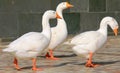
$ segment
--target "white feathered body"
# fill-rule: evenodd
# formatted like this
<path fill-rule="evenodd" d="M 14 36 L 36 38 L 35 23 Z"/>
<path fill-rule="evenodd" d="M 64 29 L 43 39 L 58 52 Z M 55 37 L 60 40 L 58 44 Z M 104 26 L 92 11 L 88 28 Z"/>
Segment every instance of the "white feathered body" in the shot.
<path fill-rule="evenodd" d="M 81 54 L 86 56 L 87 59 L 89 57 L 89 53 L 92 52 L 94 53 L 97 49 L 101 48 L 105 43 L 107 39 L 107 37 L 108 36 L 104 35 L 98 31 L 87 31 L 89 32 L 85 32 L 80 34 L 76 36 L 71 40 L 71 44 L 73 44 L 74 45 L 72 49 L 73 49 L 73 50 L 77 55 L 81 55 Z"/>
<path fill-rule="evenodd" d="M 32 58 L 36 57 L 40 52 L 41 54 L 42 49 L 43 51 L 45 47 L 46 49 L 46 46 L 48 46 L 50 40 L 45 37 L 44 34 L 37 32 L 39 33 L 35 32 L 31 32 L 24 34 L 24 35 L 12 42 L 7 46 L 9 47 L 3 50 L 4 51 L 9 52 L 13 52 L 14 55 L 18 58 Z"/>
<path fill-rule="evenodd" d="M 58 13 L 62 19 L 57 19 L 57 25 L 56 26 L 51 28 L 51 40 L 49 45 L 47 49 L 46 50 L 50 49 L 53 50 L 54 49 L 63 42 L 64 42 L 67 37 L 68 33 L 67 29 L 67 25 L 63 17 L 63 13 L 62 13 L 64 9 L 67 9 L 66 2 L 63 2 L 59 4 L 56 9 L 56 13 L 57 11 Z"/>
<path fill-rule="evenodd" d="M 76 36 L 71 40 L 71 44 L 73 44 L 73 47 L 72 48 L 74 52 L 78 55 L 82 54 L 86 56 L 87 59 L 89 57 L 89 53 L 92 52 L 93 53 L 98 49 L 99 49 L 104 45 L 107 40 L 107 25 L 108 25 L 113 29 L 111 30 L 118 29 L 118 27 L 119 27 L 117 22 L 114 18 L 110 17 L 105 17 L 101 20 L 100 27 L 97 31 L 90 31 L 84 32 Z"/>
<path fill-rule="evenodd" d="M 58 19 L 58 23 L 56 27 L 51 28 L 52 34 L 51 35 L 51 39 L 50 43 L 48 47 L 50 49 L 55 49 L 55 47 L 62 43 L 63 41 L 64 43 L 64 41 L 67 37 L 67 32 L 66 21 L 65 23 L 64 19 Z"/>

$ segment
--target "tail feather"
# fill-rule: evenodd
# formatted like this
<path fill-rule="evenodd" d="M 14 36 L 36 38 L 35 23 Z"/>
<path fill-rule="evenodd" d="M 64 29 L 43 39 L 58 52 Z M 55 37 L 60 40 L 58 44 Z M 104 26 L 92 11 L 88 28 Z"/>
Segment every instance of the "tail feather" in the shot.
<path fill-rule="evenodd" d="M 16 51 L 10 48 L 6 48 L 1 51 L 6 52 L 14 52 Z"/>

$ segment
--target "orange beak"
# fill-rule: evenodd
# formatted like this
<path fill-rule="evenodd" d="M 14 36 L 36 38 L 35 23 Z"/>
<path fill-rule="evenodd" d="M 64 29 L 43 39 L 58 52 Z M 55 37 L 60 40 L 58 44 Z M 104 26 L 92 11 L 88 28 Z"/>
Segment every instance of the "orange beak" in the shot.
<path fill-rule="evenodd" d="M 118 34 L 118 28 L 116 28 L 113 30 L 116 37 Z"/>
<path fill-rule="evenodd" d="M 56 11 L 56 18 L 62 19 L 58 14 Z"/>
<path fill-rule="evenodd" d="M 67 1 L 66 4 L 67 8 L 70 8 L 74 6 L 69 3 Z"/>

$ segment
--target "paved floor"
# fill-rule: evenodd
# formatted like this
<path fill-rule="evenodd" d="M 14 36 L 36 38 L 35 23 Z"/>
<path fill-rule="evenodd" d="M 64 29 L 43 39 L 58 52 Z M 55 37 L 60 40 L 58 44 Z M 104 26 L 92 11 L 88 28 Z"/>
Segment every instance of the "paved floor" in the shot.
<path fill-rule="evenodd" d="M 22 69 L 21 71 L 17 71 L 16 68 L 15 70 L 12 62 L 13 60 L 13 56 L 8 53 L 3 53 L 1 52 L 2 48 L 4 48 L 6 44 L 6 42 L 4 42 L 0 43 L 1 46 L 0 47 L 1 48 L 0 51 L 0 73 L 120 73 L 120 36 L 114 37 L 116 36 L 110 36 L 109 35 L 108 40 L 104 47 L 98 50 L 96 54 L 95 54 L 93 58 L 93 62 L 96 63 L 101 64 L 101 66 L 94 68 L 87 68 L 84 66 L 85 62 L 86 61 L 84 57 L 79 57 L 75 55 L 72 51 L 70 47 L 64 44 L 60 45 L 55 51 L 55 55 L 59 58 L 61 59 L 59 60 L 54 61 L 48 60 L 46 60 L 43 56 L 39 57 L 38 56 L 37 62 L 37 66 L 42 68 L 45 70 L 41 71 L 32 71 L 31 69 L 32 65 L 32 61 L 30 60 L 20 60 L 19 63 L 20 67 L 22 67 Z"/>

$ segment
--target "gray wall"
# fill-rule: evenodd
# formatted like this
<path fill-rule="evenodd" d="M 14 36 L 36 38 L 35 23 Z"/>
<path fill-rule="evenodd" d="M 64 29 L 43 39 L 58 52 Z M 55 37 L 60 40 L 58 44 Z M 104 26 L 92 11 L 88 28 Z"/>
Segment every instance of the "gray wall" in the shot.
<path fill-rule="evenodd" d="M 119 24 L 120 20 L 120 0 L 71 0 L 71 3 L 74 4 L 74 8 L 70 9 L 70 12 L 73 13 L 80 13 L 80 21 L 79 25 L 80 23 L 80 28 L 79 32 L 81 32 L 91 30 L 97 30 L 99 28 L 99 24 L 102 18 L 106 16 L 111 16 L 115 18 L 118 22 Z M 108 31 L 109 29 L 109 34 L 113 34 L 111 29 L 109 27 Z"/>
<path fill-rule="evenodd" d="M 67 1 L 74 5 L 74 8 L 64 10 L 64 17 L 67 23 L 69 34 L 73 34 L 78 33 L 85 31 L 91 30 L 95 30 L 99 28 L 99 24 L 102 18 L 106 16 L 111 16 L 115 18 L 118 22 L 119 24 L 120 20 L 120 0 L 0 0 L 0 38 L 14 37 L 15 38 L 20 36 L 25 33 L 32 31 L 40 31 L 42 30 L 41 25 L 41 18 L 43 14 L 45 11 L 50 9 L 55 10 L 56 6 L 61 2 L 63 1 Z M 52 20 L 49 22 L 53 25 L 50 26 L 55 26 L 56 24 L 56 20 Z M 109 29 L 109 33 L 111 33 L 112 32 L 110 28 Z"/>

